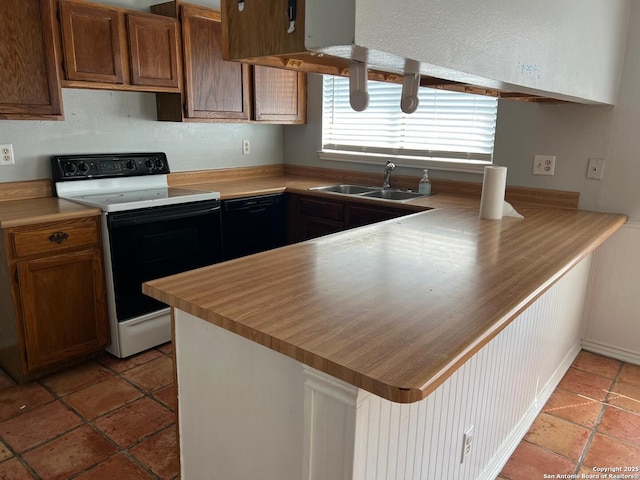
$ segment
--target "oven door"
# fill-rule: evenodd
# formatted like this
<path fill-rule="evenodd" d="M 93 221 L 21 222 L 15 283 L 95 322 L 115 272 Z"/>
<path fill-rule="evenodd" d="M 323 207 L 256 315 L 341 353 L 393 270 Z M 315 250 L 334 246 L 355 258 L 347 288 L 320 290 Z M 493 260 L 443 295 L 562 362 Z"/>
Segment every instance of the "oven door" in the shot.
<path fill-rule="evenodd" d="M 117 321 L 121 322 L 165 308 L 166 305 L 143 294 L 141 284 L 146 281 L 220 262 L 222 257 L 220 201 L 215 200 L 111 213 L 107 213 L 107 223 Z"/>

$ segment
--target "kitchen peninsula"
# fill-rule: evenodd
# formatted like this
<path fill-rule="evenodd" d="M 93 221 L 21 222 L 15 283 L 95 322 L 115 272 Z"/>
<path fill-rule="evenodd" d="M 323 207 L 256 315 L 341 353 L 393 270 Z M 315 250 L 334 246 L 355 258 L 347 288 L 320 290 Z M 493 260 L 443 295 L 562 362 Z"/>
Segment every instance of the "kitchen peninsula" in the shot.
<path fill-rule="evenodd" d="M 142 285 L 145 293 L 174 307 L 175 342 L 178 383 L 182 478 L 259 479 L 272 480 L 327 479 L 494 478 L 579 350 L 584 302 L 588 287 L 591 253 L 627 220 L 624 215 L 518 206 L 525 219 L 479 220 L 476 201 L 433 196 L 423 204 L 457 205 L 425 211 L 150 282 Z M 470 451 L 463 457 L 463 433 L 472 431 L 473 441 Z"/>

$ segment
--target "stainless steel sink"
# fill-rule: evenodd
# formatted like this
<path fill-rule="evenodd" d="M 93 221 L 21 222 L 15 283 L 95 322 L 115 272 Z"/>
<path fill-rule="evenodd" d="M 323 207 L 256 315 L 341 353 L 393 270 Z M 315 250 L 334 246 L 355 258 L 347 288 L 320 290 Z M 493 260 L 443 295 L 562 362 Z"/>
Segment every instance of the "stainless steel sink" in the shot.
<path fill-rule="evenodd" d="M 385 188 L 373 186 L 367 186 L 348 184 L 333 185 L 317 187 L 311 187 L 310 190 L 314 190 L 352 196 L 358 196 L 370 198 L 375 198 L 396 201 L 404 201 L 425 196 L 425 195 L 415 192 L 404 190 L 389 188 Z"/>
<path fill-rule="evenodd" d="M 389 200 L 394 200 L 399 201 L 412 199 L 422 197 L 426 195 L 417 192 L 405 191 L 393 189 L 380 189 L 382 190 L 373 191 L 361 194 L 363 197 L 378 198 Z"/>
<path fill-rule="evenodd" d="M 338 184 L 329 186 L 315 187 L 309 188 L 312 190 L 316 190 L 328 192 L 338 193 L 352 195 L 356 195 L 375 191 L 381 188 L 379 187 L 366 186 L 347 184 Z"/>

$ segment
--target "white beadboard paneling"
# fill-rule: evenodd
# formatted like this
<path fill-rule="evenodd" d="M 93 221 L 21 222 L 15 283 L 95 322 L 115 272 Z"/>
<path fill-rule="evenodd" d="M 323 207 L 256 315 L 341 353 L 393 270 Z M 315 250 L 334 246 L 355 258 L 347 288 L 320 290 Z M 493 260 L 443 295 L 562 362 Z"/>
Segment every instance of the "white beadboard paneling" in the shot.
<path fill-rule="evenodd" d="M 371 394 L 362 394 L 358 402 L 356 425 L 355 480 L 411 480 L 439 478 L 466 479 L 494 479 L 580 350 L 580 338 L 591 258 L 587 257 L 544 294 L 537 301 L 459 369 L 443 384 L 424 400 L 415 404 L 396 404 Z M 461 464 L 463 432 L 473 425 L 475 430 L 471 451 Z"/>
<path fill-rule="evenodd" d="M 640 222 L 627 222 L 596 251 L 592 273 L 583 343 L 585 349 L 640 365 Z"/>

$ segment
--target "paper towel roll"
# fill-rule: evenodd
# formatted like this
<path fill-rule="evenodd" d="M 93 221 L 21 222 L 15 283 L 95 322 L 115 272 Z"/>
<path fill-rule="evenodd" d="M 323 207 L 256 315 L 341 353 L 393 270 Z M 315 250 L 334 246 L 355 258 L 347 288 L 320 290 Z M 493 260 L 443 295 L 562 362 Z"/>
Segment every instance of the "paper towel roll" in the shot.
<path fill-rule="evenodd" d="M 484 219 L 501 219 L 503 212 L 503 205 L 505 194 L 507 167 L 501 166 L 485 166 L 484 173 L 479 216 Z"/>

